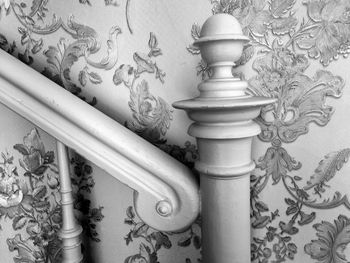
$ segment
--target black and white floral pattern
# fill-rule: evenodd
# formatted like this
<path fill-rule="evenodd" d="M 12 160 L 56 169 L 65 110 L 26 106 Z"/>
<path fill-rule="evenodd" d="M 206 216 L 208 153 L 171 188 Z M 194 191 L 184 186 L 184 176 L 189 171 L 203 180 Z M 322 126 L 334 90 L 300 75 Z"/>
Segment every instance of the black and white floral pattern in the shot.
<path fill-rule="evenodd" d="M 90 0 L 64 1 L 66 13 L 60 13 L 56 2 L 51 0 L 0 0 L 0 48 L 15 56 L 86 102 L 114 117 L 125 126 L 191 168 L 198 157 L 196 146 L 186 135 L 187 124 L 181 123 L 170 105 L 179 86 L 195 86 L 200 80 L 191 83 L 186 79 L 173 80 L 187 73 L 205 78 L 209 75 L 207 65 L 199 59 L 199 50 L 189 43 L 199 37 L 200 28 L 199 5 L 208 6 L 204 17 L 217 13 L 229 13 L 240 21 L 244 32 L 250 39 L 234 71 L 248 81 L 250 94 L 277 98 L 276 104 L 265 107 L 257 121 L 263 130 L 259 137 L 260 150 L 254 153 L 257 166 L 251 177 L 251 224 L 252 228 L 251 257 L 253 263 L 284 262 L 346 263 L 350 260 L 347 246 L 349 242 L 349 215 L 350 203 L 347 188 L 342 186 L 350 183 L 346 176 L 350 151 L 348 144 L 333 147 L 332 142 L 314 140 L 316 131 L 334 128 L 333 120 L 340 114 L 339 105 L 344 105 L 347 90 L 345 69 L 335 65 L 348 63 L 350 50 L 350 0 L 224 0 L 188 1 L 194 5 L 192 9 L 180 8 L 188 5 L 180 1 L 175 4 L 187 19 L 188 27 L 179 32 L 175 25 L 165 26 L 158 16 L 148 17 L 140 6 L 143 1 L 117 0 L 94 1 Z M 16 131 L 24 140 L 1 149 L 0 174 L 0 227 L 9 219 L 13 228 L 4 235 L 0 229 L 0 242 L 4 243 L 15 262 L 60 262 L 60 241 L 57 234 L 61 221 L 58 191 L 59 187 L 54 151 L 43 144 L 38 129 L 34 128 L 29 131 Z M 171 256 L 178 262 L 200 262 L 200 218 L 188 229 L 182 233 L 166 233 L 157 231 L 144 224 L 137 216 L 129 203 L 124 215 L 118 215 L 119 221 L 114 223 L 130 230 L 114 234 L 125 243 L 125 249 L 128 253 L 115 261 L 129 263 L 149 263 L 166 262 Z M 80 156 L 76 155 L 71 158 L 75 198 L 76 215 L 84 227 L 84 240 L 104 243 L 104 237 L 99 232 L 99 227 L 105 223 L 103 204 L 93 208 L 91 199 L 95 183 L 104 184 L 94 176 L 93 168 Z M 324 145 L 321 152 L 313 152 L 304 144 L 305 138 L 311 142 Z M 153 2 L 151 7 L 163 14 L 173 15 L 166 7 Z M 300 147 L 312 153 L 311 159 L 301 156 Z M 184 133 L 177 133 L 179 125 Z M 177 56 L 183 60 L 176 63 Z"/>

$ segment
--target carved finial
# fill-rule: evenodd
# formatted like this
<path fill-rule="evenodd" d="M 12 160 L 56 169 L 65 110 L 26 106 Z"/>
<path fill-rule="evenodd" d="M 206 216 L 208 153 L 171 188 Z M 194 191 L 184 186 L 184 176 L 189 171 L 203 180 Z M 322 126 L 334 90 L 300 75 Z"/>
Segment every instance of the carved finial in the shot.
<path fill-rule="evenodd" d="M 203 59 L 212 70 L 211 79 L 217 79 L 232 78 L 232 66 L 234 66 L 236 61 L 241 57 L 243 49 L 244 43 L 248 42 L 250 39 L 243 35 L 241 26 L 237 19 L 235 19 L 232 15 L 224 14 L 216 14 L 207 19 L 202 27 L 199 39 L 194 42 L 194 45 L 199 47 Z"/>

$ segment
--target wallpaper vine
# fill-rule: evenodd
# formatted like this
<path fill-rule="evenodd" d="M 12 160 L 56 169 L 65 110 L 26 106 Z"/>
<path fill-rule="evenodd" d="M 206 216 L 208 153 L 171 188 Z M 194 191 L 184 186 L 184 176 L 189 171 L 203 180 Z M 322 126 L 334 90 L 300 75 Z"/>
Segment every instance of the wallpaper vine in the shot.
<path fill-rule="evenodd" d="M 46 151 L 45 146 L 41 140 L 38 130 L 34 127 L 23 139 L 23 143 L 14 144 L 13 150 L 18 151 L 22 157 L 16 160 L 9 150 L 1 153 L 2 161 L 0 165 L 1 180 L 0 185 L 0 221 L 9 218 L 12 222 L 13 236 L 6 239 L 9 251 L 17 251 L 17 255 L 13 258 L 14 262 L 61 262 L 60 254 L 61 248 L 61 243 L 58 233 L 62 221 L 59 189 L 58 170 L 55 160 L 55 154 L 52 150 Z M 91 207 L 86 195 L 94 185 L 94 181 L 91 175 L 92 167 L 84 163 L 80 156 L 75 156 L 70 160 L 74 168 L 73 184 L 76 189 L 75 194 L 75 207 L 80 214 L 79 218 L 87 236 L 94 241 L 99 241 L 99 234 L 95 231 L 96 224 L 103 219 L 102 207 L 96 208 Z"/>
<path fill-rule="evenodd" d="M 316 140 L 314 134 L 329 127 L 334 130 L 334 118 L 344 113 L 337 110 L 346 103 L 348 77 L 344 69 L 334 65 L 349 65 L 347 58 L 350 52 L 350 2 L 346 0 L 192 0 L 185 3 L 167 3 L 113 0 L 98 1 L 84 0 L 63 2 L 43 0 L 0 0 L 0 48 L 17 57 L 86 102 L 114 117 L 128 128 L 192 168 L 198 156 L 195 144 L 186 134 L 187 125 L 170 105 L 175 100 L 188 93 L 186 89 L 190 83 L 193 89 L 200 80 L 195 75 L 205 79 L 209 73 L 207 66 L 198 58 L 199 51 L 190 43 L 199 37 L 201 23 L 212 13 L 229 13 L 239 20 L 245 33 L 250 39 L 234 73 L 247 80 L 251 94 L 277 98 L 276 104 L 264 108 L 261 115 L 257 120 L 262 129 L 259 139 L 260 148 L 254 154 L 257 167 L 251 177 L 251 224 L 253 232 L 251 258 L 253 263 L 294 262 L 344 263 L 349 261 L 350 223 L 348 194 L 341 185 L 350 185 L 347 177 L 350 148 L 345 143 L 332 145 L 332 141 L 314 142 L 326 145 L 323 152 L 314 152 L 310 159 L 304 159 L 298 148 L 307 148 L 304 138 L 309 138 L 311 144 Z M 29 131 L 16 131 L 23 141 L 2 149 L 0 192 L 0 221 L 11 220 L 12 230 L 0 229 L 0 240 L 4 240 L 14 262 L 60 262 L 60 241 L 57 234 L 61 222 L 57 172 L 54 149 L 47 150 L 41 139 L 39 130 L 34 128 Z M 134 263 L 139 262 L 200 262 L 201 239 L 200 234 L 200 218 L 184 233 L 164 233 L 152 229 L 137 218 L 132 206 L 128 205 L 123 214 L 117 214 L 119 230 L 114 235 L 126 245 L 118 251 L 111 252 L 110 262 Z M 97 184 L 103 185 L 104 181 L 94 174 L 94 169 L 82 156 L 71 155 L 72 176 L 76 198 L 76 215 L 83 225 L 85 247 L 95 247 L 104 242 L 102 231 L 107 211 L 104 204 L 93 206 L 91 201 L 92 195 L 99 202 L 93 190 Z M 185 74 L 182 80 L 173 80 L 177 71 Z M 278 193 L 280 200 L 275 200 L 271 193 Z M 172 25 L 174 21 L 187 27 Z M 180 6 L 192 6 L 191 11 Z M 174 90 L 181 96 L 174 98 Z M 121 203 L 133 201 L 121 199 Z"/>
<path fill-rule="evenodd" d="M 288 259 L 293 260 L 296 253 L 301 253 L 303 246 L 295 243 L 294 238 L 305 225 L 313 224 L 318 239 L 304 245 L 304 252 L 317 262 L 331 263 L 348 261 L 343 253 L 346 246 L 350 241 L 347 227 L 349 220 L 345 215 L 340 215 L 334 222 L 335 226 L 326 221 L 315 223 L 319 209 L 330 209 L 340 206 L 350 208 L 347 194 L 331 189 L 325 189 L 326 183 L 332 179 L 348 160 L 350 152 L 348 148 L 329 153 L 322 159 L 312 175 L 308 179 L 301 172 L 302 163 L 296 160 L 287 150 L 284 145 L 298 140 L 299 136 L 308 134 L 311 122 L 323 127 L 330 122 L 335 109 L 326 103 L 328 98 L 341 98 L 345 84 L 343 78 L 326 70 L 318 69 L 313 77 L 307 76 L 306 71 L 310 65 L 310 59 L 319 61 L 325 67 L 342 56 L 347 58 L 350 46 L 350 1 L 325 1 L 311 0 L 303 2 L 307 10 L 307 16 L 298 21 L 294 10 L 295 0 L 273 1 L 213 1 L 213 13 L 223 12 L 232 14 L 240 20 L 244 33 L 251 38 L 250 46 L 246 46 L 239 64 L 244 64 L 253 58 L 252 67 L 257 74 L 249 79 L 250 89 L 253 94 L 277 98 L 276 104 L 264 108 L 258 121 L 262 129 L 259 139 L 272 144 L 257 161 L 257 169 L 251 178 L 251 210 L 252 228 L 266 231 L 256 231 L 252 240 L 252 262 L 283 262 Z M 275 185 L 282 183 L 286 191 L 284 195 L 285 206 L 273 211 L 260 199 L 260 195 L 270 180 Z M 283 213 L 287 216 L 282 221 L 278 213 Z M 330 190 L 334 191 L 330 199 L 329 195 Z M 253 57 L 254 53 L 259 54 Z"/>

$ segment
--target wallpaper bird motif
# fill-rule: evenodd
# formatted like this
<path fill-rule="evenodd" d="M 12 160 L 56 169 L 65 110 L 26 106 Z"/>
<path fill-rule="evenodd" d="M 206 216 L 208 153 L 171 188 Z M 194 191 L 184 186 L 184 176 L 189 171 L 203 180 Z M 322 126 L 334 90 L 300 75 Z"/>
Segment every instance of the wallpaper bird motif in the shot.
<path fill-rule="evenodd" d="M 114 118 L 133 131 L 191 168 L 198 157 L 194 141 L 186 135 L 187 125 L 170 104 L 187 92 L 188 82 L 193 87 L 208 76 L 209 71 L 192 42 L 199 37 L 200 25 L 210 14 L 227 13 L 237 17 L 250 41 L 233 71 L 248 82 L 250 94 L 276 98 L 276 104 L 265 107 L 257 121 L 263 131 L 258 137 L 254 154 L 256 168 L 251 177 L 251 260 L 256 263 L 279 262 L 349 263 L 350 223 L 350 204 L 347 190 L 350 183 L 348 178 L 350 149 L 345 134 L 338 127 L 347 130 L 348 126 L 340 116 L 345 115 L 348 77 L 344 68 L 349 67 L 350 39 L 350 2 L 345 0 L 195 0 L 173 3 L 121 0 L 94 1 L 90 0 L 63 1 L 66 7 L 54 0 L 0 0 L 0 47 L 43 74 L 83 100 Z M 28 130 L 17 130 L 18 142 L 1 149 L 0 179 L 0 225 L 10 220 L 12 229 L 0 229 L 0 242 L 6 245 L 9 256 L 14 262 L 60 262 L 60 241 L 58 234 L 61 219 L 55 151 L 48 148 L 41 139 L 41 130 L 33 127 Z M 107 251 L 109 262 L 142 263 L 171 262 L 200 262 L 201 239 L 200 234 L 200 218 L 184 233 L 167 233 L 154 230 L 140 220 L 135 213 L 130 200 L 123 214 L 117 214 L 119 231 L 113 234 L 125 245 L 116 251 Z M 76 200 L 76 216 L 84 228 L 84 248 L 97 247 L 105 242 L 103 228 L 109 228 L 106 204 L 100 203 L 93 189 L 104 183 L 90 163 L 72 152 L 71 167 Z M 321 137 L 324 130 L 341 133 L 345 138 Z M 192 79 L 179 79 L 177 73 L 193 75 Z M 91 256 L 85 261 L 100 262 L 98 258 Z M 169 23 L 174 21 L 188 25 L 184 27 Z M 3 133 L 12 131 L 9 126 Z M 92 205 L 92 197 L 98 205 Z"/>

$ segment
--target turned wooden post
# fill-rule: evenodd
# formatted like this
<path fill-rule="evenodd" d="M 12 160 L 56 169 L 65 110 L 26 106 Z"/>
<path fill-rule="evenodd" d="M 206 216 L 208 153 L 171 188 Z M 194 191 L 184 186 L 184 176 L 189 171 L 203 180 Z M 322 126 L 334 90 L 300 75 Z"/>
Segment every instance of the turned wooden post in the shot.
<path fill-rule="evenodd" d="M 83 256 L 81 252 L 81 240 L 80 236 L 82 232 L 82 227 L 77 224 L 74 214 L 74 201 L 72 193 L 71 178 L 70 179 L 69 167 L 68 150 L 66 146 L 58 140 L 57 142 L 57 150 L 58 160 L 60 179 L 60 190 L 61 196 L 62 216 L 63 220 L 62 224 L 62 228 L 60 232 L 60 236 L 62 239 L 63 246 L 62 249 L 62 263 L 79 263 L 83 261 Z"/>
<path fill-rule="evenodd" d="M 246 94 L 247 82 L 243 81 L 232 76 L 232 67 L 242 54 L 243 46 L 249 39 L 243 35 L 240 24 L 233 16 L 226 14 L 218 14 L 209 18 L 203 25 L 199 39 L 193 44 L 200 48 L 202 58 L 207 63 L 211 70 L 210 78 L 199 85 L 200 96 L 196 98 L 177 102 L 172 105 L 176 108 L 184 109 L 193 122 L 188 131 L 190 135 L 196 137 L 200 157 L 194 166 L 200 173 L 200 181 L 202 204 L 202 247 L 203 263 L 245 263 L 250 262 L 250 180 L 249 176 L 255 165 L 251 158 L 251 147 L 253 137 L 260 133 L 260 127 L 252 120 L 259 115 L 262 106 L 272 103 L 274 99 L 259 97 L 254 97 Z"/>

